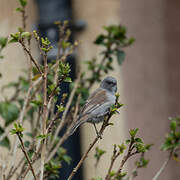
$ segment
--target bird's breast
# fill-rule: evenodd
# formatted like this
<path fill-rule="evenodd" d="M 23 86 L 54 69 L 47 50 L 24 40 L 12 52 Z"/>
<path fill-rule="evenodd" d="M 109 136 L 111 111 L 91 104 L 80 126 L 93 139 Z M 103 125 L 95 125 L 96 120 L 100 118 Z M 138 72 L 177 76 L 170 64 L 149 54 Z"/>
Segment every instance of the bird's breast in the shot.
<path fill-rule="evenodd" d="M 110 102 L 111 105 L 115 104 L 116 100 L 116 96 L 115 95 L 111 93 L 107 93 L 107 97 L 109 102 Z"/>

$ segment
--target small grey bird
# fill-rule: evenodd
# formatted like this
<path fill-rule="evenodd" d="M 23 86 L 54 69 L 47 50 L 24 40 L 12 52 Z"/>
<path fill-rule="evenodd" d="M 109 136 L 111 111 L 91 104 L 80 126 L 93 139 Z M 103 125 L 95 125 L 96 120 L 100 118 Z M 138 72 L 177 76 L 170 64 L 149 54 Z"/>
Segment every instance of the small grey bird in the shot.
<path fill-rule="evenodd" d="M 93 123 L 94 126 L 97 134 L 98 136 L 98 132 L 96 128 L 95 123 L 98 123 L 103 121 L 105 116 L 110 111 L 110 107 L 116 102 L 116 98 L 115 94 L 117 90 L 117 82 L 115 78 L 108 76 L 102 81 L 99 88 L 95 90 L 92 94 L 88 99 L 86 103 L 82 109 L 78 118 L 78 119 L 75 124 L 72 128 L 70 134 L 71 135 L 73 134 L 80 125 L 86 122 Z"/>

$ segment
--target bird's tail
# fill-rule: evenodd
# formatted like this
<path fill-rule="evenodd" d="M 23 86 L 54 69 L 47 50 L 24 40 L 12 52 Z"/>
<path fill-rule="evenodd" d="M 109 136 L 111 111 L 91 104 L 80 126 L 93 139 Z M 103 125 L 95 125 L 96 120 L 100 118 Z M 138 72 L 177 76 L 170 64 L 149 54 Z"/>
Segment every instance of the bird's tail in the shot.
<path fill-rule="evenodd" d="M 87 122 L 87 118 L 86 117 L 82 117 L 84 118 L 81 118 L 78 120 L 76 122 L 73 126 L 70 132 L 70 135 L 72 135 L 80 125 L 86 122 Z"/>

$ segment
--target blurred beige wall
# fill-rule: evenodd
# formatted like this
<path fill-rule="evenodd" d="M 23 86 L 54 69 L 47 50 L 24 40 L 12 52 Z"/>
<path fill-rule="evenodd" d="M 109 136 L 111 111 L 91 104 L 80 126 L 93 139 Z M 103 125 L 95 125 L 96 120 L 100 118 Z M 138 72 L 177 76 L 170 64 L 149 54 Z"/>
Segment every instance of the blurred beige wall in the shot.
<path fill-rule="evenodd" d="M 174 1 L 166 0 L 153 0 L 149 1 L 139 0 L 133 1 L 128 0 L 124 1 L 120 1 L 120 12 L 121 22 L 128 27 L 130 34 L 136 38 L 136 44 L 127 50 L 127 58 L 122 68 L 124 87 L 123 96 L 125 99 L 124 103 L 127 104 L 126 119 L 127 122 L 126 129 L 136 127 L 140 128 L 140 133 L 144 138 L 145 141 L 154 144 L 151 151 L 148 156 L 151 160 L 147 169 L 143 170 L 138 179 L 151 179 L 152 176 L 162 164 L 164 160 L 168 155 L 167 153 L 162 153 L 159 149 L 168 130 L 169 121 L 167 117 L 179 115 L 180 111 L 180 61 L 179 62 L 180 54 L 179 52 L 180 46 L 179 42 L 180 38 L 180 25 L 179 20 L 180 10 L 180 3 L 178 0 Z M 162 180 L 173 180 L 180 179 L 179 164 L 175 161 L 172 160 L 165 171 L 159 179 Z"/>
<path fill-rule="evenodd" d="M 5 57 L 4 59 L 0 61 L 0 71 L 3 75 L 3 78 L 0 79 L 0 86 L 9 82 L 16 80 L 21 73 L 22 75 L 23 71 L 21 71 L 27 67 L 27 59 L 21 47 L 17 44 L 9 44 L 2 52 L 2 53 Z M 16 12 L 16 8 L 20 6 L 19 5 L 18 0 L 0 0 L 0 36 L 8 36 L 12 33 L 16 33 L 18 31 L 17 27 L 21 27 L 22 26 L 21 21 L 21 17 L 20 13 Z M 27 25 L 27 30 L 32 30 L 32 29 L 31 25 L 35 23 L 36 15 L 36 7 L 33 2 L 34 1 L 30 0 L 27 9 L 28 18 L 27 21 L 28 27 Z M 36 46 L 33 46 L 32 50 L 34 50 L 34 52 L 37 56 L 37 52 L 35 50 Z M 1 101 L 2 97 L 0 94 L 0 99 Z"/>
<path fill-rule="evenodd" d="M 24 74 L 23 70 L 27 69 L 28 61 L 22 49 L 22 47 L 17 44 L 9 44 L 2 52 L 4 59 L 0 59 L 0 72 L 1 72 L 3 76 L 0 80 L 0 88 L 4 85 L 12 81 L 13 81 L 17 80 L 20 75 Z M 16 33 L 18 31 L 17 27 L 22 27 L 20 13 L 16 12 L 16 8 L 20 6 L 17 0 L 0 0 L 0 36 L 8 36 L 12 33 Z M 0 179 L 2 178 L 1 173 L 2 170 L 9 170 L 2 162 L 4 161 L 8 163 L 8 165 L 9 165 L 14 162 L 16 163 L 19 156 L 22 152 L 18 147 L 17 154 L 18 156 L 12 162 L 12 153 L 10 154 L 7 150 L 6 148 L 0 147 L 0 166 L 4 168 L 5 169 L 0 169 Z M 31 25 L 35 23 L 36 21 L 36 7 L 32 0 L 28 2 L 27 12 L 28 16 L 27 25 L 28 23 L 27 30 L 31 31 L 32 29 Z M 32 49 L 34 56 L 38 57 L 37 56 L 36 46 L 33 46 Z M 15 136 L 10 136 L 11 143 L 12 145 L 15 141 Z M 12 90 L 8 90 L 5 94 L 7 96 L 11 94 L 12 94 Z M 0 91 L 0 100 L 3 100 L 3 96 Z M 1 126 L 4 121 L 0 118 L 0 122 Z M 25 125 L 25 126 L 26 131 L 29 126 Z M 9 130 L 11 127 L 10 125 Z"/>

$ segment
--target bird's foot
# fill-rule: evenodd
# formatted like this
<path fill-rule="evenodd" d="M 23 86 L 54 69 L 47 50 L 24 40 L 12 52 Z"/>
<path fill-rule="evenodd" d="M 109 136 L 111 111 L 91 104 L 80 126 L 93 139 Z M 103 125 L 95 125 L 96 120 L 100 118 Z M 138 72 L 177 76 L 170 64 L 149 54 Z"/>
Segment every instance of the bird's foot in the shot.
<path fill-rule="evenodd" d="M 97 137 L 101 139 L 102 139 L 102 137 L 100 133 L 97 133 Z"/>

